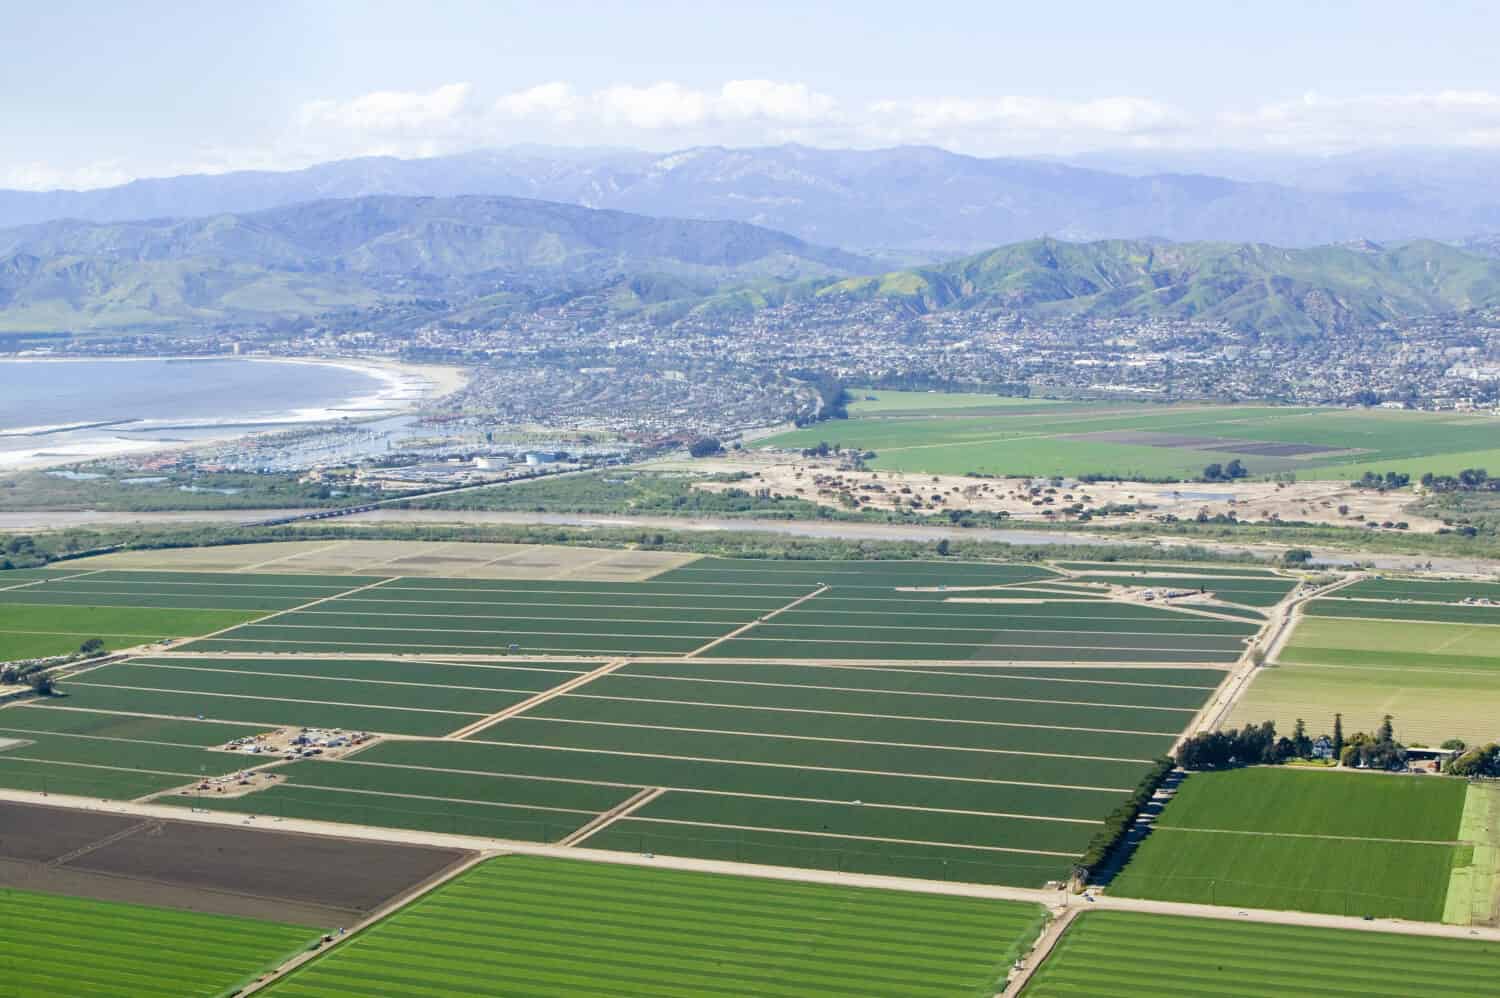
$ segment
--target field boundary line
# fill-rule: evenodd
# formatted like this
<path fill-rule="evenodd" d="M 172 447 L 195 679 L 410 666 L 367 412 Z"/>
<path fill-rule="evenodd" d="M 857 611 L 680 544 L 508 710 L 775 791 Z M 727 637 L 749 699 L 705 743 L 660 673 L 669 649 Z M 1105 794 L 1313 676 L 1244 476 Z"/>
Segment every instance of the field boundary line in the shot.
<path fill-rule="evenodd" d="M 0 592 L 7 592 L 39 585 L 49 582 L 58 582 L 81 578 L 107 571 L 103 569 L 96 569 L 79 573 L 70 574 L 54 578 L 47 577 L 0 588 Z"/>
<path fill-rule="evenodd" d="M 1474 844 L 1470 842 L 1377 837 L 1244 830 L 1217 828 L 1201 828 L 1165 825 L 1153 823 L 1153 834 L 1164 832 L 1255 836 L 1259 837 L 1327 840 L 1349 842 L 1373 842 L 1377 843 L 1423 845 L 1449 847 Z"/>
<path fill-rule="evenodd" d="M 647 787 L 612 809 L 596 817 L 559 841 L 558 845 L 570 847 L 580 844 L 586 839 L 617 821 L 629 815 L 667 792 L 665 787 Z"/>
<path fill-rule="evenodd" d="M 198 641 L 208 640 L 245 626 L 260 624 L 284 615 L 310 608 L 331 600 L 376 588 L 394 581 L 397 577 L 391 576 L 351 589 L 322 597 L 300 605 L 273 612 L 269 614 L 184 641 L 183 645 Z"/>
<path fill-rule="evenodd" d="M 230 571 L 233 573 L 253 573 L 266 566 L 290 560 L 307 555 L 319 553 L 349 544 L 347 540 L 341 540 L 315 548 L 309 551 L 300 551 L 253 564 L 241 566 Z"/>
<path fill-rule="evenodd" d="M 239 990 L 236 995 L 249 995 L 270 987 L 308 964 L 318 960 L 345 943 L 446 885 L 479 865 L 504 854 L 498 850 L 477 851 L 390 899 L 358 922 L 350 929 L 333 938 L 332 942 L 314 949 L 304 949 Z"/>
<path fill-rule="evenodd" d="M 995 679 L 1031 680 L 1066 683 L 1076 683 L 1149 688 L 1154 689 L 1184 689 L 1210 692 L 1218 689 L 1219 683 L 1208 686 L 1145 682 L 1126 680 L 1088 678 L 1084 679 L 1055 676 L 1030 676 L 1002 671 L 1007 667 L 999 662 L 985 666 L 996 671 L 979 673 L 948 671 L 942 667 L 913 663 L 909 666 L 876 666 L 853 664 L 845 661 L 829 662 L 790 660 L 778 660 L 777 664 L 783 667 L 854 671 L 875 671 L 894 674 L 923 674 L 971 679 L 976 678 Z M 632 664 L 644 668 L 675 664 L 680 664 L 680 660 L 660 661 L 633 659 Z M 740 664 L 728 659 L 714 659 L 714 663 L 723 665 Z"/>
<path fill-rule="evenodd" d="M 309 675 L 293 673 L 269 672 L 256 669 L 243 669 L 161 663 L 144 661 L 131 661 L 131 665 L 141 668 L 218 674 L 255 676 L 332 682 L 404 687 L 408 686 L 432 689 L 459 690 L 477 692 L 512 693 L 535 693 L 535 690 L 516 689 L 500 687 L 482 687 L 443 683 L 436 684 L 400 680 L 374 679 L 355 677 Z M 275 664 L 276 659 L 267 659 L 265 664 Z M 398 709 L 408 709 L 404 705 Z M 185 658 L 178 662 L 187 662 Z"/>
<path fill-rule="evenodd" d="M 416 707 L 405 705 L 385 705 L 329 700 L 311 700 L 298 698 L 196 690 L 166 689 L 133 685 L 92 682 L 81 682 L 74 685 L 91 688 L 114 689 L 181 695 L 203 696 L 236 699 L 244 699 L 277 703 L 297 703 L 336 707 L 350 707 L 377 710 L 390 710 L 468 716 L 480 716 L 478 712 Z M 205 718 L 220 723 L 243 724 L 255 724 L 260 722 L 242 722 L 229 718 Z M 275 727 L 299 727 L 300 725 L 282 723 Z"/>
<path fill-rule="evenodd" d="M 87 844 L 72 851 L 48 860 L 45 865 L 50 868 L 57 868 L 82 857 L 130 837 L 142 831 L 155 827 L 163 827 L 162 819 L 147 818 L 126 828 Z"/>
<path fill-rule="evenodd" d="M 684 657 L 690 659 L 696 657 L 718 645 L 736 637 L 764 622 L 768 621 L 774 617 L 830 590 L 830 586 L 821 583 L 815 590 L 779 608 L 759 617 L 740 627 L 711 641 L 706 644 L 687 653 Z"/>
<path fill-rule="evenodd" d="M 624 666 L 628 660 L 621 658 L 607 663 L 591 671 L 570 679 L 475 722 L 460 728 L 444 736 L 444 740 L 461 740 L 485 730 L 548 701 L 587 684 Z"/>

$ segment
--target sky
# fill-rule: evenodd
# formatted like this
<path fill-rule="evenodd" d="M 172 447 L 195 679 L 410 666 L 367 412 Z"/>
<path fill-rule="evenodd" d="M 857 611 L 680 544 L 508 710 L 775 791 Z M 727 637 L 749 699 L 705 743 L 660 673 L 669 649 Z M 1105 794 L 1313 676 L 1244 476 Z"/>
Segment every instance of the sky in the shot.
<path fill-rule="evenodd" d="M 786 143 L 858 148 L 924 143 L 974 155 L 1063 157 L 1112 152 L 1183 153 L 1207 150 L 1318 157 L 1366 148 L 1423 147 L 1500 148 L 1500 65 L 1493 56 L 1498 16 L 1493 2 L 1156 0 L 1152 3 L 955 0 L 939 5 L 887 2 L 667 2 L 303 0 L 86 2 L 5 0 L 0 45 L 0 188 L 45 189 L 107 186 L 139 177 L 244 169 L 291 169 L 357 155 L 423 156 L 527 143 L 669 150 L 704 144 L 743 146 Z"/>

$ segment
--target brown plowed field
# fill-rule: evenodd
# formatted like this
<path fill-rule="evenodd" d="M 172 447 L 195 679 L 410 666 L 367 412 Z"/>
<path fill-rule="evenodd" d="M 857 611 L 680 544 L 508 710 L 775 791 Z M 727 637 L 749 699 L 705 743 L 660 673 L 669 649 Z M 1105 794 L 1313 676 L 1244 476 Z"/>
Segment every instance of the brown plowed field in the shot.
<path fill-rule="evenodd" d="M 306 835 L 266 829 L 233 828 L 155 820 L 0 801 L 0 886 L 275 920 L 328 928 L 349 924 L 468 858 L 463 851 Z"/>

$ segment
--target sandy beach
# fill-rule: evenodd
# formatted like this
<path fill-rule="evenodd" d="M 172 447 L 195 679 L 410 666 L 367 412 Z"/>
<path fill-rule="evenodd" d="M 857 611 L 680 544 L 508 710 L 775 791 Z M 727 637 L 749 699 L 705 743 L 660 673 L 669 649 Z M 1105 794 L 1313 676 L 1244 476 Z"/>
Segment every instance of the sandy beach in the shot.
<path fill-rule="evenodd" d="M 109 457 L 195 447 L 232 440 L 257 432 L 341 419 L 366 419 L 412 412 L 462 388 L 468 381 L 467 371 L 457 366 L 412 364 L 383 359 L 342 357 L 279 357 L 250 355 L 233 359 L 244 363 L 330 367 L 356 372 L 375 382 L 371 390 L 321 405 L 288 408 L 249 419 L 235 415 L 173 419 L 147 416 L 130 422 L 130 436 L 112 430 L 117 424 L 108 421 L 0 427 L 0 472 L 54 467 Z M 58 357 L 4 357 L 5 365 L 52 365 L 84 362 L 129 364 L 141 361 L 222 361 L 232 359 L 164 356 L 135 358 Z"/>

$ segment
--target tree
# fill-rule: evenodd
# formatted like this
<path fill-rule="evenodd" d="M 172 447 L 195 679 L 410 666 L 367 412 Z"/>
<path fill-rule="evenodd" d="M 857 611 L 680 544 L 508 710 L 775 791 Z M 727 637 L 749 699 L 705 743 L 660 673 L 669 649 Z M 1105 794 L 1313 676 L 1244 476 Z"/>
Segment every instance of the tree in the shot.
<path fill-rule="evenodd" d="M 1224 469 L 1222 464 L 1216 462 L 1206 465 L 1203 471 L 1203 476 L 1204 480 L 1212 482 L 1219 481 L 1224 478 Z"/>
<path fill-rule="evenodd" d="M 1312 559 L 1313 553 L 1310 549 L 1304 548 L 1292 548 L 1284 552 L 1283 557 L 1284 564 L 1290 566 L 1304 566 Z"/>
<path fill-rule="evenodd" d="M 704 437 L 693 442 L 689 447 L 689 455 L 694 458 L 702 458 L 714 455 L 722 452 L 723 448 L 719 439 L 712 437 Z"/>
<path fill-rule="evenodd" d="M 1312 741 L 1307 734 L 1305 721 L 1301 718 L 1296 718 L 1294 729 L 1291 741 L 1296 757 L 1305 759 L 1311 757 Z"/>
<path fill-rule="evenodd" d="M 1237 458 L 1231 460 L 1224 469 L 1225 476 L 1230 479 L 1235 479 L 1246 477 L 1249 473 L 1241 461 Z"/>
<path fill-rule="evenodd" d="M 79 653 L 90 658 L 104 653 L 105 649 L 105 642 L 100 638 L 95 637 L 87 640 L 82 643 L 79 648 Z"/>
<path fill-rule="evenodd" d="M 1392 715 L 1388 714 L 1384 716 L 1381 724 L 1377 731 L 1376 739 L 1379 744 L 1390 744 L 1394 742 L 1394 738 L 1393 719 Z"/>
<path fill-rule="evenodd" d="M 945 538 L 938 540 L 935 548 L 937 555 L 945 557 L 949 555 L 951 547 L 949 540 Z"/>
<path fill-rule="evenodd" d="M 44 671 L 39 670 L 28 675 L 27 681 L 33 693 L 40 697 L 50 697 L 56 694 L 55 681 L 51 675 Z"/>
<path fill-rule="evenodd" d="M 1345 746 L 1345 739 L 1343 729 L 1341 713 L 1336 713 L 1334 723 L 1333 738 L 1332 736 L 1334 757 L 1341 759 L 1343 750 Z"/>

